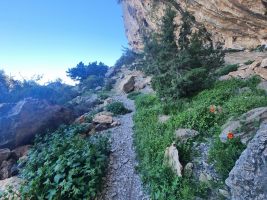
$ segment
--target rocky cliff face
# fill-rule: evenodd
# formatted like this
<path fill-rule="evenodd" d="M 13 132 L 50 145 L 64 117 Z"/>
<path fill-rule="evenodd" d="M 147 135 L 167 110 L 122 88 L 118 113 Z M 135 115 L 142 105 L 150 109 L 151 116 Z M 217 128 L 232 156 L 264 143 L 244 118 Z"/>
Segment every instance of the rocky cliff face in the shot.
<path fill-rule="evenodd" d="M 142 30 L 146 29 L 152 31 L 157 31 L 161 17 L 164 13 L 164 8 L 169 5 L 173 6 L 177 11 L 177 16 L 174 22 L 179 26 L 181 23 L 181 13 L 186 10 L 190 12 L 196 19 L 197 23 L 203 24 L 212 35 L 213 42 L 219 42 L 223 44 L 225 48 L 239 49 L 246 48 L 254 48 L 260 45 L 267 45 L 267 0 L 188 0 L 176 0 L 172 1 L 154 0 L 124 0 L 122 3 L 123 9 L 126 32 L 130 45 L 135 49 L 141 49 L 143 45 L 141 40 Z M 177 29 L 177 34 L 180 32 Z"/>

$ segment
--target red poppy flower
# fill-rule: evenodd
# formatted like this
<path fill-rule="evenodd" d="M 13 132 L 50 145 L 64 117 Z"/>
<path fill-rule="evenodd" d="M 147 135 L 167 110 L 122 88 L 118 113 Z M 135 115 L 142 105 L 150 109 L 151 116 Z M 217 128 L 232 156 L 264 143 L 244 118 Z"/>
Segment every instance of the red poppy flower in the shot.
<path fill-rule="evenodd" d="M 229 139 L 233 139 L 234 138 L 234 134 L 231 132 L 227 134 L 227 138 Z"/>
<path fill-rule="evenodd" d="M 215 105 L 211 105 L 210 107 L 210 111 L 211 113 L 215 113 L 216 109 L 216 106 Z"/>

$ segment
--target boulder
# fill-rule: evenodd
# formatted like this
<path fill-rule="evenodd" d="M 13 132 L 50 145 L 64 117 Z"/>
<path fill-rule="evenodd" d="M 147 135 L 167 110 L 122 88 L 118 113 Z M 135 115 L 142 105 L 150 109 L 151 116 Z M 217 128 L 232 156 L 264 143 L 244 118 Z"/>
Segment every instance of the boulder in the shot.
<path fill-rule="evenodd" d="M 226 142 L 228 138 L 227 138 L 229 133 L 233 133 L 234 137 L 238 137 L 242 140 L 240 141 L 244 144 L 247 144 L 254 136 L 258 128 L 256 125 L 262 123 L 262 122 L 267 120 L 267 107 L 259 107 L 261 108 L 257 108 L 253 109 L 242 115 L 236 120 L 231 120 L 226 123 L 222 128 L 223 131 L 221 133 L 219 137 L 222 142 Z"/>
<path fill-rule="evenodd" d="M 173 143 L 170 147 L 166 148 L 164 158 L 164 163 L 168 165 L 173 171 L 177 176 L 182 177 L 182 170 L 183 168 L 179 160 L 179 154 L 175 144 Z"/>
<path fill-rule="evenodd" d="M 183 143 L 187 142 L 188 139 L 196 137 L 198 134 L 199 136 L 199 132 L 191 129 L 179 129 L 175 131 L 175 137 L 178 142 L 182 142 Z"/>
<path fill-rule="evenodd" d="M 16 160 L 12 159 L 8 159 L 10 160 L 4 160 L 1 165 L 0 168 L 0 178 L 1 180 L 6 179 L 12 176 L 12 167 L 16 164 Z"/>
<path fill-rule="evenodd" d="M 231 171 L 228 178 L 225 181 L 230 190 L 231 195 L 231 199 L 240 200 L 248 199 L 267 200 L 267 164 L 266 166 L 267 160 L 267 123 L 265 122 L 261 124 L 261 125 L 254 138 L 248 143 L 247 147 L 236 162 L 234 167 Z"/>
<path fill-rule="evenodd" d="M 26 145 L 18 147 L 13 150 L 12 149 L 12 153 L 14 153 L 19 160 L 20 157 L 27 156 L 27 154 L 29 150 L 32 146 L 33 145 Z"/>
<path fill-rule="evenodd" d="M 81 96 L 77 96 L 77 97 L 68 102 L 68 106 L 71 110 L 75 111 L 75 115 L 78 116 L 79 116 L 87 112 L 88 112 L 92 111 L 94 107 L 100 103 L 100 100 L 99 100 L 97 95 L 95 94 L 91 94 L 89 95 Z"/>
<path fill-rule="evenodd" d="M 255 68 L 260 66 L 262 61 L 262 58 L 256 58 L 256 59 L 253 63 L 248 66 L 248 69 L 254 70 Z"/>
<path fill-rule="evenodd" d="M 256 87 L 259 89 L 261 89 L 265 91 L 267 95 L 267 81 L 263 81 Z"/>
<path fill-rule="evenodd" d="M 22 182 L 22 179 L 19 178 L 15 176 L 4 180 L 0 180 L 0 192 L 6 192 L 11 185 L 12 189 L 16 191 L 16 193 L 17 193 Z M 10 200 L 11 199 L 19 199 L 19 197 L 13 197 L 13 198 L 10 196 L 8 196 Z"/>
<path fill-rule="evenodd" d="M 126 93 L 129 93 L 133 91 L 135 87 L 135 76 L 131 75 L 126 77 L 125 77 L 123 81 L 121 83 L 121 90 Z"/>
<path fill-rule="evenodd" d="M 96 114 L 93 120 L 94 123 L 101 124 L 112 124 L 113 120 L 112 113 L 108 112 L 100 112 L 102 113 L 98 113 L 97 116 Z"/>
<path fill-rule="evenodd" d="M 187 163 L 184 169 L 184 174 L 189 177 L 193 175 L 193 170 L 194 166 L 193 163 Z"/>
<path fill-rule="evenodd" d="M 53 105 L 44 100 L 39 100 L 31 98 L 27 98 L 15 104 L 9 105 L 9 109 L 4 110 L 6 111 L 1 110 L 0 117 L 0 148 L 16 148 L 16 147 L 31 143 L 37 134 L 44 134 L 48 130 L 55 130 L 59 125 L 64 124 L 68 124 L 74 119 L 72 114 L 70 110 L 58 105 Z"/>
<path fill-rule="evenodd" d="M 261 77 L 262 78 L 266 80 L 267 80 L 267 68 L 258 67 L 254 69 L 255 73 Z"/>
<path fill-rule="evenodd" d="M 120 124 L 119 122 L 114 120 L 112 116 L 113 114 L 110 112 L 103 111 L 105 112 L 101 112 L 96 115 L 95 116 L 93 120 L 94 128 L 95 126 L 94 130 L 97 131 L 101 131 L 117 126 L 121 125 Z"/>
<path fill-rule="evenodd" d="M 0 149 L 0 166 L 2 162 L 6 160 L 10 157 L 11 153 L 10 149 L 6 148 L 4 149 Z"/>
<path fill-rule="evenodd" d="M 260 67 L 265 68 L 267 68 L 267 58 L 266 58 L 262 60 Z"/>
<path fill-rule="evenodd" d="M 105 99 L 104 102 L 104 106 L 106 106 L 112 103 L 113 101 L 113 99 L 109 97 L 110 98 Z"/>

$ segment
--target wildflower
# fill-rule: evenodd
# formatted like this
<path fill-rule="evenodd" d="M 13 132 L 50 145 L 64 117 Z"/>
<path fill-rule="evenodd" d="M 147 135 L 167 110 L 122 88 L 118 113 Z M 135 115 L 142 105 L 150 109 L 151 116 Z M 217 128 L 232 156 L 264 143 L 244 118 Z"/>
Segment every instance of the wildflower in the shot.
<path fill-rule="evenodd" d="M 216 106 L 215 105 L 211 105 L 210 107 L 210 111 L 211 113 L 215 113 L 216 109 Z"/>
<path fill-rule="evenodd" d="M 231 132 L 230 131 L 227 135 L 228 140 L 229 139 L 233 139 L 234 138 L 234 134 Z"/>

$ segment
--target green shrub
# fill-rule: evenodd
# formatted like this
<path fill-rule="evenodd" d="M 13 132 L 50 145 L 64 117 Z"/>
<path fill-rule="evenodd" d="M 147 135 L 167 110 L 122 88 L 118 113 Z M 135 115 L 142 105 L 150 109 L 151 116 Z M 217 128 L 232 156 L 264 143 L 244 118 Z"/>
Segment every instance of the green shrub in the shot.
<path fill-rule="evenodd" d="M 134 118 L 135 126 L 134 143 L 136 147 L 139 163 L 139 170 L 142 175 L 143 182 L 148 186 L 151 193 L 151 199 L 193 199 L 197 196 L 206 199 L 201 195 L 207 195 L 211 187 L 201 186 L 192 179 L 188 177 L 179 178 L 174 175 L 169 168 L 163 165 L 164 155 L 165 149 L 172 144 L 174 137 L 174 132 L 179 128 L 188 128 L 195 129 L 201 133 L 193 142 L 204 141 L 207 137 L 209 140 L 215 136 L 216 141 L 210 151 L 210 162 L 214 163 L 219 174 L 225 177 L 225 175 L 231 168 L 243 149 L 239 142 L 234 140 L 228 143 L 224 144 L 219 141 L 218 136 L 221 130 L 221 126 L 231 117 L 236 117 L 256 107 L 267 106 L 267 99 L 266 94 L 256 88 L 260 80 L 254 77 L 246 81 L 242 80 L 234 79 L 226 81 L 219 81 L 210 89 L 204 90 L 194 97 L 176 102 L 179 106 L 172 107 L 172 111 L 154 95 L 142 95 L 137 97 L 135 101 L 137 110 Z M 190 141 L 186 144 L 180 144 L 177 141 L 177 146 L 183 165 L 191 161 L 192 157 L 195 153 L 191 147 Z M 158 116 L 166 111 L 171 112 L 171 119 L 165 123 L 158 123 Z M 219 106 L 222 108 L 214 113 L 209 110 L 211 105 Z M 252 90 L 241 94 L 238 90 L 244 87 L 248 87 Z M 229 163 L 225 163 L 227 161 L 224 157 L 224 149 L 226 152 L 226 158 L 229 159 Z M 225 169 L 222 169 L 224 162 L 225 164 Z"/>
<path fill-rule="evenodd" d="M 243 63 L 246 65 L 249 65 L 253 63 L 255 61 L 253 60 L 249 60 Z"/>
<path fill-rule="evenodd" d="M 106 110 L 113 113 L 113 114 L 118 115 L 123 115 L 128 113 L 131 112 L 131 111 L 124 107 L 124 106 L 122 102 L 114 102 L 112 103 L 108 105 L 107 104 Z"/>
<path fill-rule="evenodd" d="M 216 75 L 221 76 L 226 75 L 231 72 L 234 71 L 236 71 L 238 68 L 239 67 L 238 64 L 231 64 L 233 65 L 228 65 L 224 66 L 221 68 L 220 68 L 216 71 Z"/>
<path fill-rule="evenodd" d="M 105 100 L 105 99 L 109 98 L 109 94 L 102 92 L 100 93 L 98 94 L 100 95 L 98 95 L 101 100 Z"/>
<path fill-rule="evenodd" d="M 108 139 L 104 137 L 99 136 L 82 139 L 78 134 L 84 131 L 82 126 L 76 126 L 63 127 L 55 132 L 45 136 L 44 138 L 38 138 L 29 153 L 29 156 L 26 165 L 22 171 L 22 177 L 25 181 L 21 188 L 20 192 L 23 199 L 52 199 L 57 200 L 74 199 L 94 199 L 101 189 L 102 179 L 104 177 L 107 166 L 109 150 Z"/>
<path fill-rule="evenodd" d="M 138 96 L 142 94 L 142 93 L 138 91 L 134 91 L 134 92 L 129 93 L 127 96 L 128 99 L 135 100 Z"/>
<path fill-rule="evenodd" d="M 177 14 L 171 9 L 167 9 L 165 15 L 162 19 L 161 29 L 160 34 L 156 34 L 151 37 L 144 38 L 145 47 L 144 50 L 144 70 L 147 74 L 152 75 L 152 86 L 155 90 L 160 98 L 175 100 L 182 98 L 193 96 L 200 91 L 211 86 L 214 81 L 214 71 L 223 64 L 224 53 L 220 49 L 216 50 L 213 49 L 213 45 L 206 30 L 203 27 L 198 31 L 192 34 L 192 30 L 194 19 L 189 13 L 184 13 L 182 17 L 183 24 L 182 25 L 177 46 L 175 33 L 176 31 L 176 27 L 173 21 Z"/>
<path fill-rule="evenodd" d="M 216 169 L 222 176 L 224 180 L 228 177 L 229 173 L 234 166 L 236 161 L 239 157 L 245 148 L 246 146 L 240 142 L 240 139 L 235 138 L 231 140 L 229 140 L 225 143 L 222 143 L 219 138 L 217 138 L 214 143 L 212 148 L 209 153 L 209 160 L 213 163 L 214 163 Z"/>

